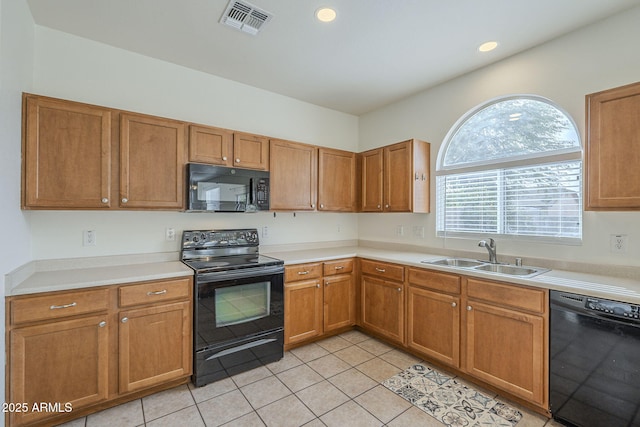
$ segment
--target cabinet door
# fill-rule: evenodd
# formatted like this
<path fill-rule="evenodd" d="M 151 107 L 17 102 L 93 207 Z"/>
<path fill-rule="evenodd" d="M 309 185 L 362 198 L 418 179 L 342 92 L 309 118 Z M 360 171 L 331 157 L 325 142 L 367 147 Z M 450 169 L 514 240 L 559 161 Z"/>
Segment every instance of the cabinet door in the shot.
<path fill-rule="evenodd" d="M 315 210 L 317 185 L 317 148 L 309 145 L 279 140 L 270 140 L 270 188 L 271 192 L 270 205 L 271 210 Z"/>
<path fill-rule="evenodd" d="M 412 207 L 412 194 L 413 182 L 411 141 L 407 141 L 400 143 L 384 147 L 384 210 L 390 212 L 410 212 Z"/>
<path fill-rule="evenodd" d="M 587 121 L 586 164 L 586 209 L 619 210 L 640 209 L 640 170 L 637 166 L 640 162 L 640 82 L 633 84 L 601 92 L 587 96 Z"/>
<path fill-rule="evenodd" d="M 195 162 L 229 167 L 233 165 L 233 132 L 228 130 L 211 127 L 191 125 L 189 131 L 189 162 Z"/>
<path fill-rule="evenodd" d="M 544 319 L 541 317 L 483 303 L 473 300 L 469 300 L 466 307 L 466 371 L 480 379 L 536 404 L 546 406 L 547 377 L 546 372 L 546 355 Z"/>
<path fill-rule="evenodd" d="M 190 375 L 191 371 L 192 351 L 191 303 L 188 301 L 120 312 L 119 335 L 119 393 L 125 393 L 145 388 Z"/>
<path fill-rule="evenodd" d="M 430 291 L 416 287 L 408 286 L 407 321 L 407 346 L 453 367 L 460 367 L 460 343 L 459 339 L 460 323 L 460 297 Z"/>
<path fill-rule="evenodd" d="M 267 137 L 243 133 L 234 133 L 233 142 L 233 166 L 243 168 L 262 170 L 269 170 L 269 141 Z"/>
<path fill-rule="evenodd" d="M 410 179 L 413 193 L 412 205 L 411 210 L 415 213 L 430 213 L 430 143 L 417 140 L 413 140 L 412 144 L 413 148 L 413 175 Z"/>
<path fill-rule="evenodd" d="M 14 329 L 10 332 L 10 376 L 8 380 L 9 392 L 8 402 L 28 403 L 29 411 L 34 403 L 49 402 L 70 403 L 74 410 L 105 400 L 108 395 L 108 373 L 109 361 L 108 328 L 106 324 L 106 314 L 72 320 L 55 322 L 41 325 Z M 10 425 L 20 425 L 49 417 L 51 412 L 29 412 L 25 413 L 15 412 L 10 413 Z"/>
<path fill-rule="evenodd" d="M 355 294 L 354 283 L 351 275 L 340 275 L 328 277 L 324 279 L 324 310 L 323 323 L 325 332 L 355 324 Z"/>
<path fill-rule="evenodd" d="M 110 208 L 111 178 L 111 112 L 107 109 L 66 101 L 45 99 L 36 97 L 25 96 L 25 115 L 23 153 L 24 162 L 23 179 L 23 207 L 29 208 Z"/>
<path fill-rule="evenodd" d="M 404 310 L 403 283 L 391 282 L 363 275 L 361 291 L 362 321 L 364 327 L 385 336 L 390 339 L 402 343 L 404 342 Z"/>
<path fill-rule="evenodd" d="M 121 160 L 120 169 L 120 190 L 121 194 L 120 207 L 133 208 L 184 209 L 184 189 L 185 127 L 183 123 L 171 120 L 147 116 L 128 114 L 121 114 L 120 155 Z"/>
<path fill-rule="evenodd" d="M 356 210 L 357 192 L 356 161 L 356 157 L 355 153 L 338 150 L 320 148 L 318 152 L 319 159 L 318 182 L 318 210 L 325 211 L 333 211 L 352 212 Z"/>
<path fill-rule="evenodd" d="M 362 212 L 382 212 L 383 194 L 383 149 L 377 149 L 361 153 L 362 169 L 362 189 L 361 193 L 362 203 Z"/>
<path fill-rule="evenodd" d="M 285 283 L 285 322 L 284 326 L 285 340 L 285 344 L 292 344 L 318 336 L 323 333 L 322 308 L 322 301 L 323 295 L 319 279 L 289 283 Z"/>

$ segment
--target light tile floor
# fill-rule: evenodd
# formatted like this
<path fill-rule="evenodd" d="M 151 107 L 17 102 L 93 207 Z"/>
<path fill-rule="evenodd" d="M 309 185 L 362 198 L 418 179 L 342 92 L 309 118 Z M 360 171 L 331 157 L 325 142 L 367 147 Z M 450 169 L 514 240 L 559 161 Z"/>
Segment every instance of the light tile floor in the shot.
<path fill-rule="evenodd" d="M 440 427 L 444 425 L 398 396 L 379 383 L 415 363 L 426 363 L 413 356 L 357 331 L 351 331 L 286 352 L 283 360 L 198 388 L 189 384 L 155 394 L 66 423 L 64 427 L 129 427 L 146 426 L 150 427 L 177 426 L 193 427 L 204 426 L 309 426 L 379 426 L 400 427 L 413 426 Z M 524 414 L 517 427 L 553 427 L 561 425 L 509 402 Z"/>

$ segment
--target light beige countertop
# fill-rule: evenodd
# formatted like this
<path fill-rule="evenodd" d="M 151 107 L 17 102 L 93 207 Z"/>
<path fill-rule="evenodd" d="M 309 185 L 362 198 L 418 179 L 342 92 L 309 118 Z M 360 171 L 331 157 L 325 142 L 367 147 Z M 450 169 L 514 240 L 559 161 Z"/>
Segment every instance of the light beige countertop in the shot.
<path fill-rule="evenodd" d="M 5 276 L 5 296 L 11 296 L 65 290 L 166 279 L 193 275 L 193 270 L 178 260 L 178 254 L 170 253 L 99 257 L 33 261 L 17 269 Z"/>
<path fill-rule="evenodd" d="M 628 278 L 554 269 L 530 278 L 503 275 L 464 268 L 460 268 L 427 264 L 421 262 L 438 260 L 447 257 L 443 255 L 388 249 L 379 249 L 360 246 L 341 247 L 292 251 L 264 252 L 265 255 L 285 260 L 285 265 L 312 262 L 318 262 L 333 259 L 353 257 L 360 257 L 379 261 L 396 263 L 421 268 L 459 274 L 469 276 L 567 292 L 637 304 L 640 304 L 640 280 Z"/>
<path fill-rule="evenodd" d="M 444 255 L 407 250 L 383 249 L 364 246 L 337 246 L 314 249 L 290 250 L 271 250 L 267 247 L 263 248 L 261 254 L 284 260 L 286 265 L 313 262 L 319 262 L 336 259 L 358 257 L 481 278 L 581 294 L 591 296 L 640 304 L 640 280 L 635 278 L 619 277 L 611 275 L 572 271 L 554 268 L 550 271 L 530 278 L 508 276 L 468 269 L 426 264 L 422 262 L 445 258 Z M 125 255 L 103 257 L 32 261 L 5 276 L 5 295 L 9 296 L 137 282 L 189 276 L 193 275 L 193 271 L 179 260 L 179 253 L 159 253 L 157 254 Z M 549 267 L 544 265 L 535 266 Z"/>

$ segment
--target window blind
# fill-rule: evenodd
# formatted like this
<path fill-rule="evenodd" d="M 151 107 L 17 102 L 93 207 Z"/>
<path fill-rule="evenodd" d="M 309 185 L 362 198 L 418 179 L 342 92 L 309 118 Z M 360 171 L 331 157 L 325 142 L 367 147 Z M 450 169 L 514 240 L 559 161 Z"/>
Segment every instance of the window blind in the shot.
<path fill-rule="evenodd" d="M 437 231 L 440 236 L 453 235 L 482 234 L 523 236 L 535 238 L 577 239 L 581 237 L 582 220 L 581 179 L 581 161 L 569 161 L 460 173 L 450 173 L 436 177 L 439 210 L 437 210 Z"/>

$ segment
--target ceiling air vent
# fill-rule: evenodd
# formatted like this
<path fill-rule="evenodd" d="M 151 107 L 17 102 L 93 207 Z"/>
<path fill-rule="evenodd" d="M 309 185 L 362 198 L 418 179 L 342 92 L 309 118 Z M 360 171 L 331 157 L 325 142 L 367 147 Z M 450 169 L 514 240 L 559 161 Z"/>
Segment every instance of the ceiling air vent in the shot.
<path fill-rule="evenodd" d="M 268 22 L 272 16 L 270 13 L 258 8 L 250 3 L 242 1 L 231 0 L 222 16 L 220 22 L 231 27 L 255 36 L 260 31 L 264 24 Z"/>

